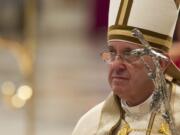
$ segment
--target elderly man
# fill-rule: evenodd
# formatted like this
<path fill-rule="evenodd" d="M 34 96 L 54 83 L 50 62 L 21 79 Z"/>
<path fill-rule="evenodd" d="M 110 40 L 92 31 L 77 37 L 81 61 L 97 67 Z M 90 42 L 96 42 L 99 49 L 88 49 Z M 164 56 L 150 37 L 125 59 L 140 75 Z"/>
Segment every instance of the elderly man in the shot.
<path fill-rule="evenodd" d="M 108 51 L 102 52 L 102 57 L 109 65 L 109 78 L 108 76 L 109 83 L 112 89 L 112 93 L 108 96 L 106 100 L 93 108 L 82 117 L 77 124 L 73 132 L 73 135 L 180 135 L 180 109 L 179 105 L 180 99 L 180 88 L 177 84 L 180 79 L 180 71 L 175 66 L 169 57 L 167 53 L 172 44 L 172 39 L 179 10 L 179 0 L 110 0 L 109 20 L 108 41 Z M 143 35 L 146 41 L 142 39 L 132 36 L 132 29 L 137 28 Z M 149 42 L 150 46 L 148 51 L 153 52 L 154 55 L 150 55 L 147 50 L 143 49 Z M 158 55 L 165 58 L 159 59 Z M 136 54 L 132 52 L 137 52 L 137 56 Z M 158 75 L 161 77 L 157 79 Z"/>

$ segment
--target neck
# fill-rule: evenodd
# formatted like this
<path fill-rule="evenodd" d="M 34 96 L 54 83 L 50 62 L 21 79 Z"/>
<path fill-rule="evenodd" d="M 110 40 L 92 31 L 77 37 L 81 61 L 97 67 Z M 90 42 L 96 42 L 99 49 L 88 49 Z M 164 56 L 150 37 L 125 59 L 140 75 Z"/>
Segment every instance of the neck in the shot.
<path fill-rule="evenodd" d="M 131 106 L 127 105 L 126 101 L 125 101 L 121 99 L 121 105 L 123 109 L 129 117 L 133 117 L 134 119 L 139 118 L 145 115 L 146 114 L 147 114 L 151 111 L 152 95 L 150 95 L 145 101 L 135 106 Z"/>
<path fill-rule="evenodd" d="M 127 102 L 126 103 L 126 104 L 131 107 L 134 106 L 138 105 L 142 103 L 150 97 L 151 94 L 152 96 L 152 91 L 146 94 L 147 95 L 142 96 L 139 94 L 138 96 L 134 96 L 130 98 L 129 99 L 129 100 L 122 99 Z"/>

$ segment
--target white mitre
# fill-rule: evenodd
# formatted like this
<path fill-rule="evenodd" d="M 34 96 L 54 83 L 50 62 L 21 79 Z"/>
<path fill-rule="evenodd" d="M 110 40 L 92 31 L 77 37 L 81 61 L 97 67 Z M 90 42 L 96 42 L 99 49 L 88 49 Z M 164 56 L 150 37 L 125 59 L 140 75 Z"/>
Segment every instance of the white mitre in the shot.
<path fill-rule="evenodd" d="M 166 52 L 170 49 L 172 45 L 173 37 L 174 32 L 178 17 L 178 15 L 180 7 L 180 0 L 110 0 L 109 17 L 108 38 L 108 42 L 116 40 L 121 41 L 136 43 L 140 44 L 140 43 L 137 39 L 132 36 L 132 32 L 131 32 L 134 28 L 138 28 L 143 34 L 145 38 L 150 44 L 152 46 Z M 180 72 L 176 66 L 172 62 L 168 69 L 166 73 L 168 74 L 177 80 L 180 80 Z"/>

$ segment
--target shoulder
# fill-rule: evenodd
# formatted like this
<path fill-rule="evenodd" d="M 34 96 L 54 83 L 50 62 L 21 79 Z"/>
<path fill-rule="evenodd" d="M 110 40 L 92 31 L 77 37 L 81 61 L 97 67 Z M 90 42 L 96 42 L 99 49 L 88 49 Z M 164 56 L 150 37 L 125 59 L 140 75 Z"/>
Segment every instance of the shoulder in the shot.
<path fill-rule="evenodd" d="M 101 112 L 104 102 L 103 102 L 99 104 L 94 107 L 82 116 L 76 125 L 72 134 L 73 135 L 82 135 L 86 134 L 87 135 L 91 135 L 95 134 L 95 132 L 98 127 L 99 120 L 101 116 Z"/>

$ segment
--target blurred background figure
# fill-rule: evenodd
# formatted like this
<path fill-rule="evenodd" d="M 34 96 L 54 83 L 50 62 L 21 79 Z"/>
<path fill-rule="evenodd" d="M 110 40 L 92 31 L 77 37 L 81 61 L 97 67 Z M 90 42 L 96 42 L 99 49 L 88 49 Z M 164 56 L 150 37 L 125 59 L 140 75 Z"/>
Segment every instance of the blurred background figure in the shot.
<path fill-rule="evenodd" d="M 90 29 L 91 35 L 93 38 L 96 38 L 100 36 L 100 37 L 105 36 L 102 38 L 106 38 L 107 29 L 108 23 L 108 14 L 109 4 L 110 0 L 92 0 L 92 7 L 90 12 L 92 17 L 92 19 L 89 24 L 90 25 Z"/>
<path fill-rule="evenodd" d="M 0 133 L 7 135 L 58 135 L 67 135 L 71 133 L 75 124 L 82 114 L 104 99 L 109 94 L 109 87 L 106 79 L 107 73 L 106 68 L 100 58 L 99 53 L 104 49 L 106 42 L 106 35 L 102 35 L 102 31 L 106 31 L 107 23 L 107 14 L 109 0 L 94 0 L 90 1 L 86 0 L 6 0 L 0 0 L 0 85 Z"/>
<path fill-rule="evenodd" d="M 171 50 L 170 51 L 170 55 L 175 62 L 178 67 L 180 68 L 180 17 L 179 17 L 177 22 L 174 38 L 174 44 Z"/>

